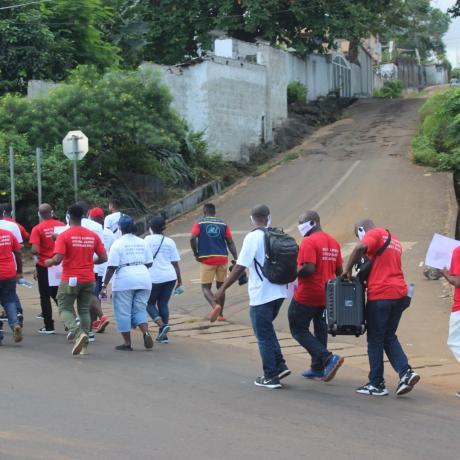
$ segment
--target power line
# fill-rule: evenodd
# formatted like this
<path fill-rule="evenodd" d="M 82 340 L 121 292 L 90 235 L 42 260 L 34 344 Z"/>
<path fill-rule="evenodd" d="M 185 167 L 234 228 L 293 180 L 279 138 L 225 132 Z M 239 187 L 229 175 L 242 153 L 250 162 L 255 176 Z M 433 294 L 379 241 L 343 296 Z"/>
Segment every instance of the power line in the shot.
<path fill-rule="evenodd" d="M 26 3 L 21 4 L 13 5 L 2 7 L 0 7 L 0 10 L 4 10 L 15 9 L 31 5 L 35 4 L 39 4 L 45 2 L 49 2 L 53 0 L 36 0 L 38 1 L 34 1 Z"/>

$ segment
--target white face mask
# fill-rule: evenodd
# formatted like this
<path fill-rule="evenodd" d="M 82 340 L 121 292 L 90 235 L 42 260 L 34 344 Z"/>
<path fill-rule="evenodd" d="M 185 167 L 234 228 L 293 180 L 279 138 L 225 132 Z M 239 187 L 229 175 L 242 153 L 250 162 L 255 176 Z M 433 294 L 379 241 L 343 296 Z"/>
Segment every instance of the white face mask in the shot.
<path fill-rule="evenodd" d="M 272 223 L 272 220 L 271 215 L 269 215 L 267 221 L 267 223 L 266 227 L 270 227 Z M 257 225 L 255 221 L 254 220 L 253 216 L 251 214 L 250 218 L 251 222 L 253 225 Z"/>
<path fill-rule="evenodd" d="M 359 240 L 363 240 L 364 237 L 366 233 L 365 229 L 362 227 L 358 227 L 357 232 Z"/>
<path fill-rule="evenodd" d="M 302 237 L 303 237 L 315 227 L 316 227 L 316 222 L 312 221 L 314 220 L 309 220 L 311 221 L 308 221 L 298 225 L 298 229 Z"/>

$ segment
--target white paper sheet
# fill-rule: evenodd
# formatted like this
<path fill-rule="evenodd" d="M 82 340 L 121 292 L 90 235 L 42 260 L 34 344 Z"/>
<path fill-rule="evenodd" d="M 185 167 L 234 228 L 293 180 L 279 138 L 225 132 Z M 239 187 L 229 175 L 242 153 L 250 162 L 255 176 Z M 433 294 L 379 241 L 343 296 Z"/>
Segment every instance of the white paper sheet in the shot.
<path fill-rule="evenodd" d="M 426 256 L 425 263 L 427 266 L 439 269 L 450 268 L 452 253 L 459 245 L 460 247 L 460 241 L 438 234 L 434 234 L 433 238 L 431 242 Z"/>
<path fill-rule="evenodd" d="M 54 227 L 54 234 L 56 234 L 58 235 L 62 233 L 66 230 L 69 229 L 69 226 L 56 226 L 58 227 Z"/>
<path fill-rule="evenodd" d="M 61 279 L 63 269 L 62 268 L 62 264 L 59 264 L 61 265 L 53 266 L 48 268 L 48 276 L 49 286 L 59 286 Z"/>

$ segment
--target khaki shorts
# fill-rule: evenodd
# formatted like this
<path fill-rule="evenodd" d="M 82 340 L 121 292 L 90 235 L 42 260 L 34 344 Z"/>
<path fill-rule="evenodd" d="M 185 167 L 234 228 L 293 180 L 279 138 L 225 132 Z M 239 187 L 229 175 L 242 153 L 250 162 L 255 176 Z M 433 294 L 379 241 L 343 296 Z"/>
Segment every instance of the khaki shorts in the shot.
<path fill-rule="evenodd" d="M 201 262 L 200 274 L 201 284 L 212 284 L 215 278 L 216 282 L 223 283 L 227 276 L 228 264 L 222 265 L 208 265 Z"/>

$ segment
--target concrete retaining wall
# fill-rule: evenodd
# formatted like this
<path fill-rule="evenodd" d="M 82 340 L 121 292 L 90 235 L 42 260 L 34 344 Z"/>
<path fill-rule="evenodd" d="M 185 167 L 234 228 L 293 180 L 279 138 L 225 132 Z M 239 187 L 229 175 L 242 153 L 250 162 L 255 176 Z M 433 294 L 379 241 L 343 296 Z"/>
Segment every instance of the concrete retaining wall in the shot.
<path fill-rule="evenodd" d="M 161 214 L 168 220 L 190 211 L 194 209 L 198 205 L 213 196 L 221 192 L 222 188 L 221 182 L 217 181 L 213 181 L 196 189 L 184 197 L 168 205 L 164 208 L 158 211 L 156 214 Z M 137 220 L 136 224 L 138 227 L 138 234 L 144 234 L 148 232 L 149 219 L 152 216 L 148 215 Z"/>

